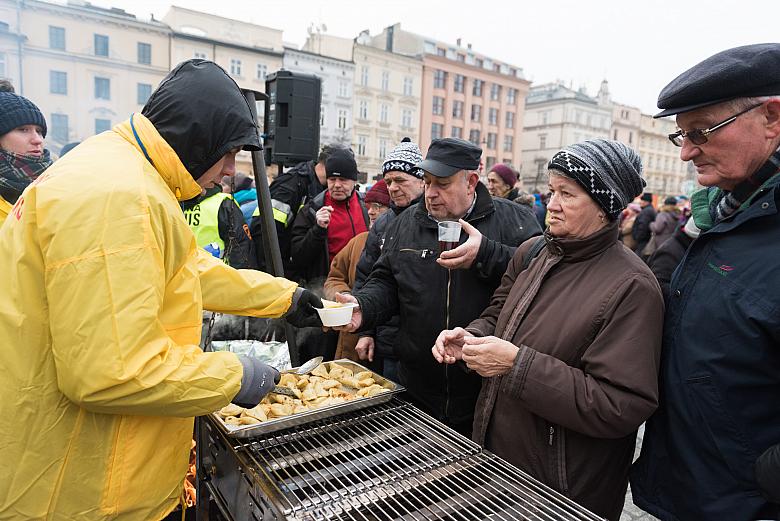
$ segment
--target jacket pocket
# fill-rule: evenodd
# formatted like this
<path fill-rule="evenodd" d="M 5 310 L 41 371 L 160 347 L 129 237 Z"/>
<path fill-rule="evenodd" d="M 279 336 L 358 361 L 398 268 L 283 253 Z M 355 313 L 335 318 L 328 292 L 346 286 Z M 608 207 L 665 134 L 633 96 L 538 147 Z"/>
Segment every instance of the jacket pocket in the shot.
<path fill-rule="evenodd" d="M 117 423 L 117 431 L 108 468 L 107 484 L 101 504 L 103 512 L 107 514 L 133 516 L 140 519 L 175 505 L 181 493 L 188 464 L 189 452 L 193 430 L 193 418 L 122 416 Z"/>
<path fill-rule="evenodd" d="M 567 496 L 569 491 L 568 484 L 566 462 L 566 443 L 565 428 L 549 422 L 545 422 L 546 432 L 546 436 L 545 444 L 548 456 L 547 458 L 548 474 L 552 479 L 549 484 L 558 491 Z"/>
<path fill-rule="evenodd" d="M 711 376 L 700 376 L 687 379 L 686 383 L 693 407 L 697 409 L 702 425 L 703 435 L 710 437 L 711 447 L 710 454 L 715 453 L 722 458 L 722 462 L 728 469 L 732 477 L 742 489 L 758 495 L 753 474 L 754 464 L 758 456 L 749 446 L 747 439 L 730 412 L 725 406 L 720 392 L 712 381 Z M 717 480 L 719 476 L 714 476 L 710 474 L 708 479 Z"/>

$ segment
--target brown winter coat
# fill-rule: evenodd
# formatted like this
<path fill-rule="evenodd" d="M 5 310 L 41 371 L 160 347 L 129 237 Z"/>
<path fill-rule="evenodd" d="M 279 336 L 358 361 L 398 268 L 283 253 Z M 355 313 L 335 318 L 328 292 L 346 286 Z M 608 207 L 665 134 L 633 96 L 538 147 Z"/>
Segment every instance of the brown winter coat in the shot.
<path fill-rule="evenodd" d="M 523 272 L 523 257 L 536 239 L 530 239 L 518 249 L 488 307 L 467 329 L 477 336 L 495 335 L 521 347 L 508 375 L 483 380 L 474 418 L 474 440 L 597 514 L 617 521 L 622 509 L 638 428 L 659 404 L 657 382 L 663 315 L 663 300 L 655 277 L 639 258 L 618 241 L 618 226 L 614 223 L 585 239 L 556 239 L 546 234 L 547 245 Z"/>
<path fill-rule="evenodd" d="M 336 292 L 351 292 L 355 282 L 357 265 L 365 246 L 368 235 L 367 231 L 355 236 L 333 259 L 328 276 L 324 284 L 323 292 L 326 299 L 334 300 Z M 360 361 L 354 348 L 360 337 L 356 334 L 341 331 L 339 336 L 334 359 L 346 358 L 355 361 Z"/>
<path fill-rule="evenodd" d="M 625 246 L 633 251 L 636 249 L 637 243 L 635 239 L 633 238 L 632 233 L 633 226 L 637 215 L 632 215 L 624 220 L 620 228 L 620 237 L 622 241 Z"/>

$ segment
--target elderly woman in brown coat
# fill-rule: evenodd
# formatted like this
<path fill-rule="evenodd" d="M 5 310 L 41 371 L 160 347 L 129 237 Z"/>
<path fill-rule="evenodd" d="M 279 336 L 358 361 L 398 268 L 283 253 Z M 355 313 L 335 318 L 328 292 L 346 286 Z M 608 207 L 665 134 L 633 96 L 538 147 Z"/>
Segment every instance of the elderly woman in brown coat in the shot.
<path fill-rule="evenodd" d="M 432 351 L 439 363 L 461 362 L 484 378 L 476 408 L 473 433 L 475 441 L 597 514 L 615 521 L 620 518 L 638 429 L 658 405 L 657 374 L 661 342 L 663 303 L 659 287 L 649 268 L 620 242 L 617 218 L 629 202 L 642 192 L 641 162 L 635 151 L 615 141 L 593 140 L 570 146 L 556 154 L 549 163 L 550 223 L 544 237 L 531 239 L 519 247 L 487 309 L 467 327 L 441 332 Z"/>

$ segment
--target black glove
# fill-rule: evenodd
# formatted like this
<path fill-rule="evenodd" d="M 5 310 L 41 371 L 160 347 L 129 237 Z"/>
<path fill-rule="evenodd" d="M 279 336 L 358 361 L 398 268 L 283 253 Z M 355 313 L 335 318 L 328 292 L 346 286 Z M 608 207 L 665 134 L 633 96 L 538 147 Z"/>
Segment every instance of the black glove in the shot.
<path fill-rule="evenodd" d="M 298 328 L 309 327 L 322 327 L 323 325 L 319 315 L 314 308 L 323 308 L 322 300 L 314 293 L 304 288 L 299 287 L 294 294 L 291 307 L 284 316 L 288 323 Z"/>
<path fill-rule="evenodd" d="M 278 370 L 273 367 L 262 362 L 255 358 L 238 354 L 238 359 L 242 363 L 243 371 L 241 387 L 237 395 L 232 400 L 234 404 L 250 408 L 255 407 L 265 395 L 267 395 L 280 380 L 280 374 Z"/>
<path fill-rule="evenodd" d="M 758 486 L 764 497 L 774 503 L 780 503 L 780 443 L 767 449 L 757 460 L 755 466 L 755 473 Z"/>

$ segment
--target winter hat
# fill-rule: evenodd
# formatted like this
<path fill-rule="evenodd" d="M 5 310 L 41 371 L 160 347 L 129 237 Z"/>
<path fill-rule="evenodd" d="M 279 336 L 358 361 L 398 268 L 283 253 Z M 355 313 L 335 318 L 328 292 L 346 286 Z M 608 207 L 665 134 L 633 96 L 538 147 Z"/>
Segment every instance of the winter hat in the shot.
<path fill-rule="evenodd" d="M 397 171 L 409 174 L 421 179 L 423 178 L 423 173 L 422 169 L 416 167 L 417 163 L 421 162 L 423 158 L 422 154 L 417 144 L 413 143 L 409 137 L 404 137 L 399 145 L 396 146 L 387 156 L 383 164 L 382 169 L 383 175 L 390 171 Z"/>
<path fill-rule="evenodd" d="M 5 134 L 18 127 L 25 125 L 36 125 L 41 127 L 43 137 L 45 137 L 47 132 L 47 126 L 44 116 L 36 105 L 26 98 L 17 94 L 10 92 L 0 92 L 0 136 Z"/>
<path fill-rule="evenodd" d="M 629 202 L 642 193 L 645 182 L 641 177 L 642 167 L 641 158 L 634 150 L 620 142 L 602 139 L 594 139 L 571 145 L 556 153 L 548 165 L 548 169 L 557 170 L 574 179 L 583 187 L 611 219 L 616 219 Z"/>
<path fill-rule="evenodd" d="M 678 203 L 677 198 L 673 196 L 668 196 L 670 197 L 666 197 L 664 201 L 664 205 L 675 205 Z"/>
<path fill-rule="evenodd" d="M 332 151 L 325 164 L 326 170 L 326 178 L 338 177 L 357 181 L 358 173 L 356 162 L 353 154 L 351 150 L 342 148 L 337 148 Z"/>
<path fill-rule="evenodd" d="M 376 202 L 385 206 L 390 206 L 391 201 L 387 187 L 387 186 L 384 180 L 378 180 L 366 194 L 364 201 L 368 204 Z"/>
<path fill-rule="evenodd" d="M 495 172 L 511 189 L 517 181 L 517 177 L 512 169 L 508 166 L 502 163 L 497 163 L 491 168 L 490 172 Z"/>
<path fill-rule="evenodd" d="M 648 192 L 646 192 L 641 195 L 640 200 L 643 201 L 652 203 L 653 201 L 653 194 Z"/>

